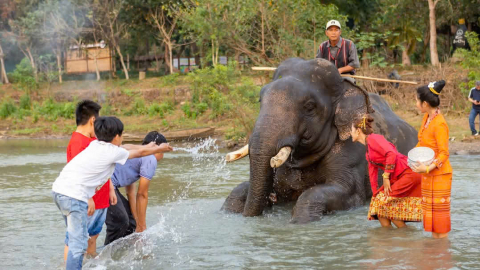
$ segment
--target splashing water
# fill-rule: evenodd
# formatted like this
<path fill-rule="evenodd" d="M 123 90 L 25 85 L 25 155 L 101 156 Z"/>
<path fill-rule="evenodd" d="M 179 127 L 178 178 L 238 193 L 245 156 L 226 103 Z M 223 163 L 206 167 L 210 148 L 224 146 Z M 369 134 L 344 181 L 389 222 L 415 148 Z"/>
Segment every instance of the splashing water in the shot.
<path fill-rule="evenodd" d="M 193 191 L 192 186 L 197 198 L 199 193 L 206 197 L 215 196 L 218 189 L 214 186 L 220 185 L 230 178 L 230 171 L 226 166 L 224 155 L 219 152 L 219 148 L 215 139 L 207 138 L 190 147 L 175 147 L 174 152 L 185 152 L 190 155 L 181 155 L 184 163 L 190 163 L 191 167 L 174 175 L 184 184 L 172 191 L 166 208 L 154 216 L 160 216 L 159 221 L 142 233 L 135 233 L 112 243 L 104 248 L 96 258 L 86 262 L 84 269 L 105 269 L 117 266 L 129 265 L 131 269 L 143 268 L 146 261 L 153 261 L 157 263 L 166 259 L 157 257 L 158 250 L 164 248 L 172 249 L 176 247 L 177 251 L 169 255 L 168 264 L 172 266 L 183 264 L 190 260 L 188 254 L 184 255 L 178 247 L 184 240 L 184 231 L 188 231 L 190 226 L 194 227 L 195 221 L 204 216 L 205 209 L 199 208 L 192 208 L 189 201 L 189 196 Z M 178 207 L 186 208 L 182 213 L 178 213 Z M 186 225 L 188 228 L 178 228 Z"/>
<path fill-rule="evenodd" d="M 194 180 L 191 176 L 193 173 L 195 180 L 202 179 L 207 184 L 217 181 L 224 182 L 230 178 L 230 172 L 226 166 L 226 161 L 224 155 L 220 154 L 218 145 L 216 144 L 217 140 L 210 138 L 201 141 L 192 147 L 187 148 L 179 147 L 174 148 L 175 151 L 182 151 L 191 154 L 193 171 L 184 176 L 190 180 Z"/>

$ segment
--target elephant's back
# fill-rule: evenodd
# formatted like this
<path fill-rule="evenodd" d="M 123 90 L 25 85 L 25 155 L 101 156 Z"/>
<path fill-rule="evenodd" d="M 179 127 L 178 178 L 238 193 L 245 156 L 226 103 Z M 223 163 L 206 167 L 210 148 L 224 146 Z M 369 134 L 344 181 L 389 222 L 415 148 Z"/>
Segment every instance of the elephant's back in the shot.
<path fill-rule="evenodd" d="M 374 132 L 383 135 L 388 140 L 395 144 L 400 153 L 406 155 L 408 151 L 415 147 L 418 141 L 418 135 L 416 130 L 393 112 L 388 104 L 383 98 L 376 94 L 369 94 L 372 105 L 375 111 L 372 115 L 374 119 Z"/>

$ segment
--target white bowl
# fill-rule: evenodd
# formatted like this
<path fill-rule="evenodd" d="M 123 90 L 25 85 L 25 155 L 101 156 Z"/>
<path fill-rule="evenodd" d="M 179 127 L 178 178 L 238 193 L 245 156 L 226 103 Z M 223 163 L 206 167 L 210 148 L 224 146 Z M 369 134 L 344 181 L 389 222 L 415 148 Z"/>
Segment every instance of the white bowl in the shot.
<path fill-rule="evenodd" d="M 427 147 L 416 147 L 408 152 L 408 164 L 411 168 L 411 164 L 419 162 L 424 164 L 428 166 L 429 165 L 434 161 L 435 157 L 435 152 L 431 149 Z"/>

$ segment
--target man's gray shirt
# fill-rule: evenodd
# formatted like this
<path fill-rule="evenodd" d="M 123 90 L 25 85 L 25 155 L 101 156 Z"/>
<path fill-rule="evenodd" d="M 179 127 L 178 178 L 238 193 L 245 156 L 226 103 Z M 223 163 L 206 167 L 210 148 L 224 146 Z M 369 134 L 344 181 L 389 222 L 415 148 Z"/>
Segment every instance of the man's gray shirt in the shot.
<path fill-rule="evenodd" d="M 357 51 L 355 44 L 352 41 L 351 44 L 349 51 L 348 64 L 346 64 L 355 68 L 359 68 L 360 66 Z M 327 48 L 330 48 L 330 52 L 332 56 L 338 55 L 337 54 L 338 50 L 341 48 L 342 40 L 341 36 L 340 38 L 336 45 L 335 46 L 331 46 L 330 41 L 328 41 L 327 46 Z M 317 52 L 317 58 L 321 58 L 320 48 Z"/>

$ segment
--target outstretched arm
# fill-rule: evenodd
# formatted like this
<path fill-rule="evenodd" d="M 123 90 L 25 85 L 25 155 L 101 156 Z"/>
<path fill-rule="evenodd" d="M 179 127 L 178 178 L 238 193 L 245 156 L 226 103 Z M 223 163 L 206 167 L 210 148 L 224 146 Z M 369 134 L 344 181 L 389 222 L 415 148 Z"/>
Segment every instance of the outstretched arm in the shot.
<path fill-rule="evenodd" d="M 136 150 L 141 148 L 145 146 L 143 145 L 127 144 L 122 144 L 121 147 L 127 150 Z"/>
<path fill-rule="evenodd" d="M 152 144 L 144 145 L 135 149 L 129 150 L 129 155 L 128 159 L 131 159 L 150 155 L 158 153 L 163 153 L 172 151 L 174 149 L 167 143 L 163 143 L 159 145 L 157 145 L 154 143 Z"/>

